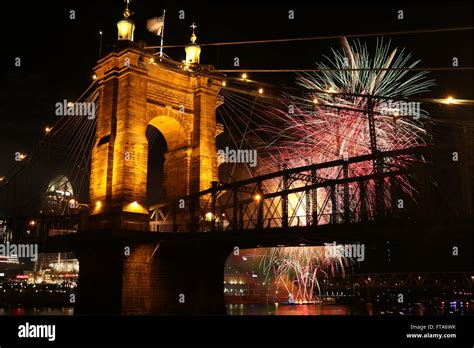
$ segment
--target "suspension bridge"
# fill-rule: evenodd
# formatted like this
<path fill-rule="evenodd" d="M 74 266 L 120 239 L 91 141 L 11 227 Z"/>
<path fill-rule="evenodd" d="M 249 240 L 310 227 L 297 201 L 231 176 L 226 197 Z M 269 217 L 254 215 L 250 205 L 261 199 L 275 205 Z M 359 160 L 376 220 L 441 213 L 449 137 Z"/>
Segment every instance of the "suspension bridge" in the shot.
<path fill-rule="evenodd" d="M 3 240 L 13 243 L 37 243 L 43 252 L 74 251 L 80 263 L 78 313 L 93 313 L 99 309 L 104 313 L 222 313 L 225 309 L 223 298 L 223 266 L 228 255 L 237 248 L 323 245 L 328 242 L 377 244 L 389 239 L 422 247 L 428 238 L 435 244 L 468 241 L 471 228 L 470 163 L 464 162 L 462 166 L 438 154 L 450 154 L 449 146 L 435 144 L 428 131 L 431 121 L 425 116 L 413 123 L 409 115 L 384 114 L 379 105 L 386 100 L 415 101 L 388 88 L 386 95 L 325 89 L 314 80 L 301 80 L 312 87 L 309 93 L 289 93 L 290 89 L 255 83 L 246 76 L 231 78 L 210 66 L 200 64 L 195 38 L 186 46 L 187 60 L 181 63 L 134 44 L 132 34 L 122 33 L 115 50 L 101 57 L 94 68 L 93 82 L 76 101 L 65 104 L 72 109 L 79 103 L 94 105 L 92 115 L 61 115 L 56 124 L 47 128 L 35 151 L 29 154 L 18 153 L 18 162 L 1 180 Z M 257 150 L 259 165 L 255 168 L 246 163 L 217 163 L 217 146 L 227 146 L 237 149 Z M 149 196 L 149 157 L 155 144 L 161 145 L 160 198 Z M 440 168 L 452 171 L 462 184 L 458 192 L 447 194 L 438 176 Z M 384 78 L 387 68 L 380 68 L 373 83 Z M 421 91 L 431 85 L 425 81 L 419 85 Z M 377 65 L 384 67 L 383 55 Z M 347 69 L 351 77 L 355 69 Z M 396 68 L 391 73 L 404 71 Z"/>

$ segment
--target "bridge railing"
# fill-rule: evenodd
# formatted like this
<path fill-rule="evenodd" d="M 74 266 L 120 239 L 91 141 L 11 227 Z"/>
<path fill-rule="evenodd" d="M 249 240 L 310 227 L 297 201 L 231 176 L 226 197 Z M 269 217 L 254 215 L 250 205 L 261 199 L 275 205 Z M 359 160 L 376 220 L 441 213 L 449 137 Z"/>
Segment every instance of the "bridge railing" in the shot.
<path fill-rule="evenodd" d="M 210 189 L 154 207 L 154 229 L 163 232 L 210 232 L 231 230 L 235 231 L 321 225 L 372 221 L 378 219 L 392 218 L 406 214 L 410 206 L 423 206 L 421 201 L 423 191 L 428 183 L 426 166 L 427 162 L 420 157 L 429 148 L 422 146 L 407 149 L 383 152 L 375 154 L 383 161 L 382 171 L 377 172 L 373 169 L 374 155 L 366 155 L 323 163 L 313 164 L 297 168 L 286 169 L 233 183 L 223 183 L 213 182 Z M 358 175 L 359 171 L 368 174 Z"/>
<path fill-rule="evenodd" d="M 0 221 L 5 222 L 5 230 L 3 235 L 0 235 L 0 242 L 21 243 L 46 243 L 47 238 L 50 237 L 77 233 L 83 230 L 86 226 L 86 216 L 82 214 L 74 215 L 45 215 L 22 217 L 0 217 Z"/>
<path fill-rule="evenodd" d="M 233 183 L 223 183 L 213 182 L 209 189 L 155 207 L 149 224 L 140 224 L 141 230 L 167 232 L 207 232 L 257 230 L 373 221 L 379 219 L 405 218 L 409 213 L 416 213 L 418 217 L 427 215 L 431 204 L 430 193 L 431 185 L 429 165 L 422 155 L 430 150 L 425 146 L 395 151 L 381 152 L 377 154 L 383 161 L 382 172 L 373 171 L 373 155 L 367 155 L 286 169 Z M 76 215 L 70 215 L 4 218 L 0 220 L 7 222 L 1 224 L 0 237 L 4 241 L 27 241 L 45 242 L 48 237 L 79 232 L 91 228 L 86 211 Z M 122 229 L 137 229 L 130 226 L 121 226 Z M 361 167 L 363 173 L 369 174 L 359 175 Z"/>

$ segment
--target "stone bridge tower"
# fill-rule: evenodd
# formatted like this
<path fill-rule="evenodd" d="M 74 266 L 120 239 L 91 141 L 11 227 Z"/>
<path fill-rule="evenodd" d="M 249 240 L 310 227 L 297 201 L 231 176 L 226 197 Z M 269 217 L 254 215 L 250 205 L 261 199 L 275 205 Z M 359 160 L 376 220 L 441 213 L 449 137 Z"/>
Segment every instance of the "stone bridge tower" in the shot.
<path fill-rule="evenodd" d="M 144 229 L 148 218 L 147 195 L 148 142 L 145 133 L 148 124 L 156 127 L 163 135 L 167 144 L 164 167 L 164 186 L 167 200 L 175 199 L 188 194 L 209 188 L 212 181 L 217 180 L 217 160 L 215 138 L 220 129 L 217 125 L 215 111 L 219 103 L 217 95 L 222 85 L 223 76 L 212 72 L 212 67 L 199 65 L 200 47 L 195 43 L 194 24 L 193 29 L 192 43 L 186 47 L 187 60 L 181 63 L 157 56 L 137 47 L 133 42 L 134 25 L 125 11 L 124 18 L 119 23 L 118 49 L 99 60 L 94 69 L 98 95 L 97 125 L 95 143 L 92 151 L 90 185 L 91 223 L 97 223 L 104 228 Z"/>

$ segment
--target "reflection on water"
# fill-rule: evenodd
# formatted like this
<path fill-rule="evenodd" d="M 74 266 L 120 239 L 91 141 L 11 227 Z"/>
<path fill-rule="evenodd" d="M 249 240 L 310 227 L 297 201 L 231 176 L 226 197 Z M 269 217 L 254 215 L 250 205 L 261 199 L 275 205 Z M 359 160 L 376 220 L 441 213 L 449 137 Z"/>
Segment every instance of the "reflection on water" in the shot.
<path fill-rule="evenodd" d="M 16 316 L 29 315 L 72 315 L 74 314 L 74 308 L 72 307 L 50 308 L 52 307 L 35 308 L 11 307 L 13 308 L 0 308 L 0 315 L 12 315 Z"/>
<path fill-rule="evenodd" d="M 230 315 L 357 315 L 364 314 L 357 311 L 355 307 L 343 305 L 312 304 L 304 305 L 283 305 L 275 304 L 271 305 L 259 304 L 229 304 L 227 307 L 227 314 Z"/>
<path fill-rule="evenodd" d="M 458 303 L 454 301 L 445 305 L 444 301 L 440 306 L 433 304 L 425 304 L 417 303 L 409 305 L 408 304 L 388 305 L 379 304 L 375 305 L 371 303 L 357 305 L 353 304 L 348 305 L 342 304 L 317 304 L 295 305 L 271 304 L 227 304 L 227 315 L 313 315 L 317 316 L 334 315 L 357 315 L 396 316 L 400 315 L 415 316 L 432 315 L 455 316 L 472 315 L 471 307 L 468 302 L 460 302 Z"/>
<path fill-rule="evenodd" d="M 338 315 L 343 316 L 352 315 L 364 315 L 387 316 L 398 315 L 417 316 L 430 315 L 453 316 L 473 315 L 472 306 L 468 302 L 457 304 L 455 302 L 444 304 L 440 306 L 433 305 L 429 306 L 418 303 L 410 305 L 401 305 L 395 306 L 367 304 L 356 305 L 352 304 L 314 304 L 296 305 L 274 304 L 226 304 L 227 314 L 235 316 L 242 315 L 294 315 L 325 316 Z M 0 316 L 3 315 L 21 316 L 26 315 L 52 315 L 69 316 L 74 315 L 74 307 L 10 307 L 6 308 L 0 307 Z"/>

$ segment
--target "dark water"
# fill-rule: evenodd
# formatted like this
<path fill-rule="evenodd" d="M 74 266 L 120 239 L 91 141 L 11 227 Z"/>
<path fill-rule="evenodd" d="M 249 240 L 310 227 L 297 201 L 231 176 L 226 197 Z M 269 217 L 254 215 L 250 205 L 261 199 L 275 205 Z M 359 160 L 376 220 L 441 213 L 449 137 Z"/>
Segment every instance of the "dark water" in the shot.
<path fill-rule="evenodd" d="M 11 308 L 0 308 L 0 315 L 12 315 L 16 316 L 29 315 L 65 315 L 65 316 L 74 314 L 74 307 L 69 307 L 53 308 L 51 307 L 35 308 L 13 307 Z"/>
<path fill-rule="evenodd" d="M 344 316 L 349 315 L 373 315 L 377 316 L 396 315 L 408 315 L 412 316 L 433 315 L 444 315 L 448 316 L 455 315 L 472 315 L 474 314 L 471 310 L 465 311 L 462 309 L 452 307 L 447 309 L 433 307 L 429 308 L 420 305 L 414 306 L 406 306 L 398 308 L 387 308 L 375 307 L 369 304 L 361 306 L 334 304 L 315 304 L 299 305 L 265 304 L 227 304 L 227 314 L 232 316 L 247 315 L 296 315 L 323 316 L 340 315 Z M 60 315 L 69 316 L 74 315 L 74 307 L 41 307 L 35 308 L 15 307 L 9 308 L 0 308 L 0 315 L 11 315 L 15 316 L 30 315 Z"/>
<path fill-rule="evenodd" d="M 355 308 L 350 306 L 340 305 L 313 304 L 305 305 L 285 305 L 267 304 L 269 305 L 261 304 L 234 304 L 232 305 L 227 305 L 227 314 L 230 315 L 357 315 L 364 314 Z"/>
<path fill-rule="evenodd" d="M 446 307 L 426 306 L 421 304 L 392 306 L 379 306 L 371 304 L 358 305 L 324 304 L 290 305 L 274 304 L 227 304 L 227 315 L 307 315 L 316 316 L 320 315 L 324 316 L 337 315 L 364 315 L 387 316 L 418 316 L 429 315 L 453 316 L 473 315 L 472 311 L 459 305 Z"/>
<path fill-rule="evenodd" d="M 364 314 L 358 312 L 349 306 L 337 305 L 300 305 L 296 306 L 280 305 L 248 305 L 238 305 L 227 305 L 227 314 L 230 315 L 351 315 Z M 53 308 L 26 308 L 18 307 L 16 308 L 0 308 L 0 315 L 12 315 L 16 316 L 27 315 L 73 315 L 74 311 L 73 307 Z"/>

